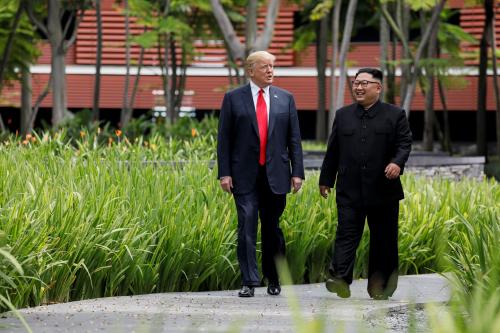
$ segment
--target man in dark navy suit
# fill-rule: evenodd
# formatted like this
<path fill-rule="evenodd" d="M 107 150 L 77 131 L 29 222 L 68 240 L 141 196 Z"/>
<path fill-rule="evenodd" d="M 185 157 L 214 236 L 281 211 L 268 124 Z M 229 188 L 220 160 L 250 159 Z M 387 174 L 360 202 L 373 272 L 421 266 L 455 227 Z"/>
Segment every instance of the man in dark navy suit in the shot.
<path fill-rule="evenodd" d="M 364 68 L 359 70 L 352 84 L 353 93 L 356 103 L 337 110 L 319 180 L 320 195 L 326 198 L 336 182 L 336 197 L 338 212 L 338 225 L 330 270 L 331 278 L 326 283 L 327 289 L 341 297 L 345 298 L 350 296 L 349 286 L 352 282 L 356 250 L 362 237 L 365 221 L 367 219 L 370 231 L 368 286 L 368 294 L 375 299 L 386 299 L 393 294 L 397 286 L 398 268 L 398 224 L 399 202 L 404 196 L 400 178 L 410 153 L 412 140 L 408 122 L 404 110 L 392 105 L 379 101 L 383 78 L 381 70 L 370 68 Z"/>
<path fill-rule="evenodd" d="M 238 294 L 241 297 L 254 297 L 254 288 L 260 285 L 260 280 L 256 257 L 256 244 L 258 219 L 260 215 L 262 242 L 262 272 L 268 283 L 267 293 L 271 295 L 279 295 L 281 291 L 275 260 L 285 255 L 285 242 L 283 233 L 279 226 L 279 220 L 285 208 L 286 202 L 286 195 L 292 187 L 294 194 L 300 189 L 304 175 L 302 150 L 298 118 L 293 96 L 289 92 L 273 86 L 274 66 L 275 56 L 262 50 L 249 55 L 246 61 L 246 69 L 250 82 L 246 85 L 226 93 L 223 99 L 219 121 L 217 153 L 218 161 L 218 176 L 222 190 L 233 194 L 237 210 L 238 220 L 238 235 L 237 254 L 242 280 L 242 287 Z"/>

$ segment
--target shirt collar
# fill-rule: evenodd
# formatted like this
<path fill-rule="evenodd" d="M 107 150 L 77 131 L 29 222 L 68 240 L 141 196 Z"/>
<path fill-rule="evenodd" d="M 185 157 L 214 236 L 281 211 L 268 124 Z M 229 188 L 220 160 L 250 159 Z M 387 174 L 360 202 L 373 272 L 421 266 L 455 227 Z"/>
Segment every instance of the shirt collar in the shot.
<path fill-rule="evenodd" d="M 365 110 L 364 107 L 359 104 L 357 104 L 356 113 L 359 118 L 363 117 L 363 115 L 366 111 L 366 115 L 370 118 L 372 118 L 376 116 L 379 111 L 381 103 L 380 100 L 377 100 L 369 109 Z"/>
<path fill-rule="evenodd" d="M 252 96 L 254 96 L 258 94 L 261 88 L 256 85 L 251 79 L 250 82 L 250 87 L 252 92 Z M 269 91 L 270 87 L 269 85 L 265 87 L 261 89 L 263 89 L 266 96 L 269 96 Z"/>

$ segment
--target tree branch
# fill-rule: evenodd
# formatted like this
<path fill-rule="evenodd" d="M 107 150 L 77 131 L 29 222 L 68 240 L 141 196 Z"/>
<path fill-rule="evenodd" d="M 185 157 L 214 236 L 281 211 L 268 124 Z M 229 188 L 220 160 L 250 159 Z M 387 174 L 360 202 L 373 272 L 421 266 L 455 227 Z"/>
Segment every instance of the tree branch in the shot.
<path fill-rule="evenodd" d="M 52 83 L 53 76 L 52 71 L 49 78 L 49 80 L 43 91 L 39 96 L 36 101 L 33 107 L 33 111 L 31 115 L 28 123 L 29 128 L 28 131 L 29 131 L 34 128 L 34 124 L 40 106 L 42 102 L 48 94 L 50 90 Z"/>
<path fill-rule="evenodd" d="M 82 5 L 82 8 L 80 8 L 80 12 L 78 16 L 75 20 L 75 26 L 71 36 L 69 40 L 65 41 L 63 44 L 63 49 L 65 53 L 71 45 L 76 41 L 77 33 L 80 24 L 83 19 L 84 14 L 85 10 Z M 66 36 L 67 31 L 66 26 L 64 32 L 63 36 Z"/>
<path fill-rule="evenodd" d="M 269 4 L 266 16 L 265 25 L 263 31 L 256 40 L 255 45 L 255 50 L 264 50 L 268 49 L 272 39 L 275 25 L 276 19 L 278 15 L 280 4 L 280 0 L 271 0 Z"/>
<path fill-rule="evenodd" d="M 387 9 L 387 6 L 380 6 L 381 12 L 384 17 L 391 28 L 401 42 L 405 51 L 407 51 L 411 58 L 414 60 L 407 41 L 400 28 L 394 20 L 390 14 Z"/>
<path fill-rule="evenodd" d="M 221 31 L 229 47 L 229 49 L 235 60 L 244 58 L 245 51 L 245 47 L 240 41 L 229 18 L 223 8 L 219 0 L 210 0 L 213 9 L 213 13 L 217 21 Z"/>
<path fill-rule="evenodd" d="M 40 30 L 41 30 L 43 34 L 48 37 L 49 35 L 47 26 L 42 23 L 36 16 L 33 11 L 33 5 L 32 1 L 27 0 L 29 1 L 23 1 L 25 4 L 25 8 L 28 15 L 33 24 Z"/>

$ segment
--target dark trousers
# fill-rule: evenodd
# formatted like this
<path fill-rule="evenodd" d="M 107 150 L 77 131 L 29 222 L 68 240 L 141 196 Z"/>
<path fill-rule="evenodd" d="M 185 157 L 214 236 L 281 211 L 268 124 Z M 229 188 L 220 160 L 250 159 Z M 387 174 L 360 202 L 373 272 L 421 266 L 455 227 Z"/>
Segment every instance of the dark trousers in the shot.
<path fill-rule="evenodd" d="M 356 251 L 360 242 L 363 232 L 365 221 L 367 219 L 370 232 L 368 287 L 368 293 L 372 296 L 384 293 L 391 296 L 397 287 L 398 265 L 398 225 L 399 201 L 387 205 L 372 207 L 362 207 L 338 206 L 338 224 L 330 272 L 332 276 L 344 279 L 348 284 L 352 283 Z"/>
<path fill-rule="evenodd" d="M 238 218 L 238 234 L 237 253 L 242 279 L 242 285 L 255 286 L 260 286 L 260 281 L 256 257 L 256 245 L 258 221 L 258 216 L 260 217 L 261 227 L 262 272 L 264 276 L 271 283 L 278 283 L 279 279 L 275 263 L 276 258 L 285 255 L 285 242 L 283 233 L 279 226 L 279 220 L 284 210 L 286 203 L 286 194 L 275 194 L 271 191 L 266 174 L 265 167 L 260 167 L 257 180 L 256 187 L 252 192 L 244 194 L 235 194 L 234 197 L 236 205 Z"/>

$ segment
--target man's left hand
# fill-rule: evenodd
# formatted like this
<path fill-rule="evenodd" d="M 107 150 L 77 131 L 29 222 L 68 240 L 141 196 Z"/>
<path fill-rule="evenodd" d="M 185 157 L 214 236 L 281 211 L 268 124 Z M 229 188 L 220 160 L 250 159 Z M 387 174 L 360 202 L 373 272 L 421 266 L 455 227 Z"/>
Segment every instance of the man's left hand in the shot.
<path fill-rule="evenodd" d="M 386 167 L 385 170 L 385 174 L 386 178 L 391 179 L 395 179 L 398 177 L 399 177 L 401 169 L 397 164 L 393 163 L 389 163 Z"/>
<path fill-rule="evenodd" d="M 299 177 L 292 177 L 291 182 L 292 187 L 293 189 L 293 193 L 295 193 L 299 191 L 302 185 L 302 179 Z"/>

